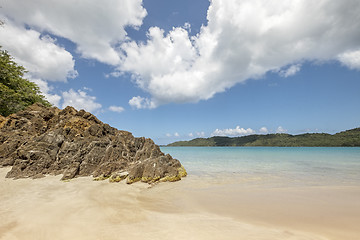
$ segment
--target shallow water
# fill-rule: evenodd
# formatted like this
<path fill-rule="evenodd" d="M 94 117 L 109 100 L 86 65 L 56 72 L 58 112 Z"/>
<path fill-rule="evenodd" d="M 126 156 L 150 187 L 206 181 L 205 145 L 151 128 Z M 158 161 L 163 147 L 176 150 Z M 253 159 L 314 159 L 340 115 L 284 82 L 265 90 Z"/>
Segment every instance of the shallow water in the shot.
<path fill-rule="evenodd" d="M 347 186 L 360 185 L 360 148 L 311 148 L 307 147 L 295 148 L 269 147 L 162 147 L 161 150 L 180 160 L 187 170 L 189 175 L 200 177 L 209 176 L 219 178 L 238 177 L 240 182 L 259 184 L 274 184 L 284 186 L 334 186 L 332 185 Z"/>

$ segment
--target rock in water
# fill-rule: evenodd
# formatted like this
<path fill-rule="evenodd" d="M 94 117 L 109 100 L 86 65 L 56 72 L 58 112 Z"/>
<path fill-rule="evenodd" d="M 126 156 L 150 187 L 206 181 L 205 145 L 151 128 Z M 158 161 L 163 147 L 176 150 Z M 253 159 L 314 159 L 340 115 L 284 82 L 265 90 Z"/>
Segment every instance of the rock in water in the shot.
<path fill-rule="evenodd" d="M 111 182 L 117 182 L 124 179 L 129 183 L 140 181 L 150 183 L 161 181 L 177 181 L 186 175 L 186 171 L 178 160 L 162 153 L 160 149 L 150 138 L 135 138 L 130 132 L 118 130 L 103 123 L 90 113 L 83 110 L 78 111 L 69 106 L 62 110 L 55 108 L 48 108 L 39 104 L 35 104 L 22 111 L 11 115 L 6 118 L 0 116 L 0 166 L 13 166 L 5 177 L 12 178 L 38 178 L 48 174 L 56 175 L 63 174 L 62 180 L 67 180 L 79 176 L 93 176 L 97 181 L 109 178 Z"/>

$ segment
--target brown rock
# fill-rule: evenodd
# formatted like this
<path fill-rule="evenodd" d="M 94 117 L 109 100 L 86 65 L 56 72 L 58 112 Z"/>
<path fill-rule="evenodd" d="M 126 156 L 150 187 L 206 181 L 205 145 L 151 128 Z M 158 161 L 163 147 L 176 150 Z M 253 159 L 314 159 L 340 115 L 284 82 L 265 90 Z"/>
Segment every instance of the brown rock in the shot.
<path fill-rule="evenodd" d="M 83 110 L 78 111 L 72 107 L 67 107 L 62 110 L 55 108 L 47 108 L 39 104 L 35 104 L 22 111 L 11 115 L 6 118 L 0 116 L 0 166 L 12 166 L 6 177 L 13 178 L 24 178 L 28 177 L 37 178 L 50 174 L 54 175 L 63 174 L 62 180 L 67 180 L 79 176 L 93 176 L 98 179 L 105 179 L 110 177 L 110 181 L 117 182 L 127 177 L 127 184 L 139 181 L 151 183 L 159 181 L 175 181 L 186 175 L 183 168 L 178 160 L 174 159 L 169 155 L 165 156 L 151 139 L 133 137 L 131 133 L 113 128 L 97 119 L 94 115 Z"/>

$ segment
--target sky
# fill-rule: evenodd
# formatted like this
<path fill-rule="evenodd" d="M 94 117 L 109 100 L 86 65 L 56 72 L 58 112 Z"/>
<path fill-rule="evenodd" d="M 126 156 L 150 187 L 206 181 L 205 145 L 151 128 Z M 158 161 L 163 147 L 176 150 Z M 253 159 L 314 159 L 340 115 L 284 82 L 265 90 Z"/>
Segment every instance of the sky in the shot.
<path fill-rule="evenodd" d="M 0 45 L 12 55 L 16 61 L 28 70 L 26 78 L 38 84 L 44 96 L 54 105 L 60 108 L 70 105 L 93 113 L 102 121 L 121 130 L 131 131 L 135 137 L 143 136 L 151 138 L 158 144 L 163 144 L 200 137 L 223 136 L 242 136 L 251 134 L 324 132 L 334 133 L 360 126 L 360 0 L 354 0 L 279 0 L 275 1 L 257 0 L 111 0 L 104 1 L 86 0 L 71 1 L 40 0 L 1 0 L 0 17 L 5 24 L 0 29 Z"/>

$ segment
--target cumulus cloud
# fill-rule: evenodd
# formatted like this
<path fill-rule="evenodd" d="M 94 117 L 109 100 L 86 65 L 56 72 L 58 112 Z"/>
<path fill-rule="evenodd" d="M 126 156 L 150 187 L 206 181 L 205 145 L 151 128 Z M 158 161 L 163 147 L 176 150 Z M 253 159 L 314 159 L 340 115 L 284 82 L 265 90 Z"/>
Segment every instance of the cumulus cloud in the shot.
<path fill-rule="evenodd" d="M 285 129 L 281 126 L 279 126 L 276 131 L 276 133 L 285 133 L 288 131 Z"/>
<path fill-rule="evenodd" d="M 67 106 L 72 106 L 76 109 L 78 110 L 83 109 L 89 112 L 93 112 L 100 109 L 102 105 L 96 102 L 96 97 L 88 95 L 86 92 L 81 90 L 75 91 L 71 89 L 62 93 L 63 100 L 62 107 L 63 109 Z"/>
<path fill-rule="evenodd" d="M 259 132 L 263 134 L 267 134 L 269 132 L 267 128 L 265 127 L 261 127 L 259 130 Z"/>
<path fill-rule="evenodd" d="M 189 137 L 193 137 L 194 136 L 193 133 L 189 133 L 188 135 Z"/>
<path fill-rule="evenodd" d="M 145 108 L 151 109 L 156 107 L 158 105 L 151 100 L 147 98 L 142 98 L 144 97 L 136 96 L 138 97 L 133 97 L 133 98 L 129 100 L 129 105 L 134 108 L 137 109 L 147 109 Z"/>
<path fill-rule="evenodd" d="M 53 81 L 65 81 L 69 78 L 73 78 L 77 76 L 77 72 L 73 69 L 75 64 L 72 55 L 63 48 L 56 45 L 56 41 L 47 35 L 43 36 L 40 32 L 31 29 L 27 29 L 23 26 L 17 25 L 7 19 L 5 25 L 0 28 L 0 45 L 12 55 L 17 63 L 25 67 L 29 71 L 28 75 L 32 78 Z"/>
<path fill-rule="evenodd" d="M 338 58 L 339 61 L 344 65 L 351 69 L 355 69 L 360 70 L 360 50 L 355 50 L 357 51 L 349 51 L 339 55 Z"/>
<path fill-rule="evenodd" d="M 85 58 L 92 58 L 104 63 L 115 65 L 119 62 L 119 56 L 116 50 L 117 45 L 126 38 L 126 34 L 125 27 L 130 26 L 136 28 L 141 26 L 143 18 L 146 16 L 147 12 L 142 6 L 142 0 L 119 0 L 97 1 L 78 0 L 75 2 L 71 0 L 64 0 L 60 1 L 54 0 L 12 0 L 2 2 L 2 13 L 9 18 L 14 20 L 19 24 L 26 25 L 43 32 L 45 31 L 50 33 L 70 40 L 76 44 L 78 52 Z"/>
<path fill-rule="evenodd" d="M 248 79 L 261 77 L 267 72 L 291 66 L 279 73 L 285 77 L 293 75 L 300 70 L 300 63 L 307 61 L 324 61 L 338 59 L 347 66 L 357 66 L 357 53 L 346 55 L 342 55 L 350 50 L 359 48 L 360 32 L 360 1 L 354 0 L 334 1 L 330 0 L 318 1 L 307 0 L 299 1 L 294 0 L 284 1 L 250 0 L 212 0 L 207 15 L 208 24 L 202 27 L 199 34 L 191 37 L 188 32 L 188 26 L 174 28 L 168 33 L 157 27 L 150 28 L 148 34 L 148 40 L 144 43 L 129 41 L 120 46 L 122 52 L 119 70 L 132 73 L 138 86 L 151 95 L 152 105 L 140 105 L 143 107 L 152 107 L 171 102 L 195 102 L 211 98 L 217 93 L 222 92 L 238 83 Z"/>
<path fill-rule="evenodd" d="M 122 107 L 120 106 L 111 106 L 110 105 L 109 110 L 115 112 L 120 113 L 126 110 Z"/>
<path fill-rule="evenodd" d="M 247 135 L 254 134 L 255 132 L 253 129 L 249 128 L 245 129 L 238 126 L 235 127 L 237 128 L 231 129 L 217 129 L 210 135 L 215 136 L 234 136 Z"/>
<path fill-rule="evenodd" d="M 124 0 L 92 1 L 80 0 L 75 2 L 70 0 L 59 1 L 53 0 L 36 0 L 32 1 L 22 0 L 11 0 L 2 3 L 0 17 L 6 23 L 0 29 L 0 45 L 14 57 L 16 62 L 24 66 L 28 71 L 28 77 L 40 86 L 42 92 L 50 102 L 57 106 L 61 105 L 61 97 L 64 97 L 62 106 L 71 105 L 77 108 L 83 108 L 89 111 L 100 109 L 101 105 L 95 102 L 95 97 L 89 96 L 86 92 L 70 90 L 59 95 L 51 93 L 52 89 L 46 81 L 61 81 L 66 82 L 67 79 L 76 77 L 78 73 L 74 68 L 75 62 L 72 55 L 57 43 L 56 37 L 61 37 L 69 40 L 75 44 L 77 52 L 84 58 L 94 59 L 107 64 L 118 65 L 120 58 L 117 49 L 120 43 L 127 38 L 126 27 L 138 28 L 146 15 L 146 11 L 142 6 L 142 0 Z M 119 107 L 113 110 L 120 111 Z"/>
<path fill-rule="evenodd" d="M 205 137 L 205 132 L 196 132 L 196 135 L 199 137 Z"/>

